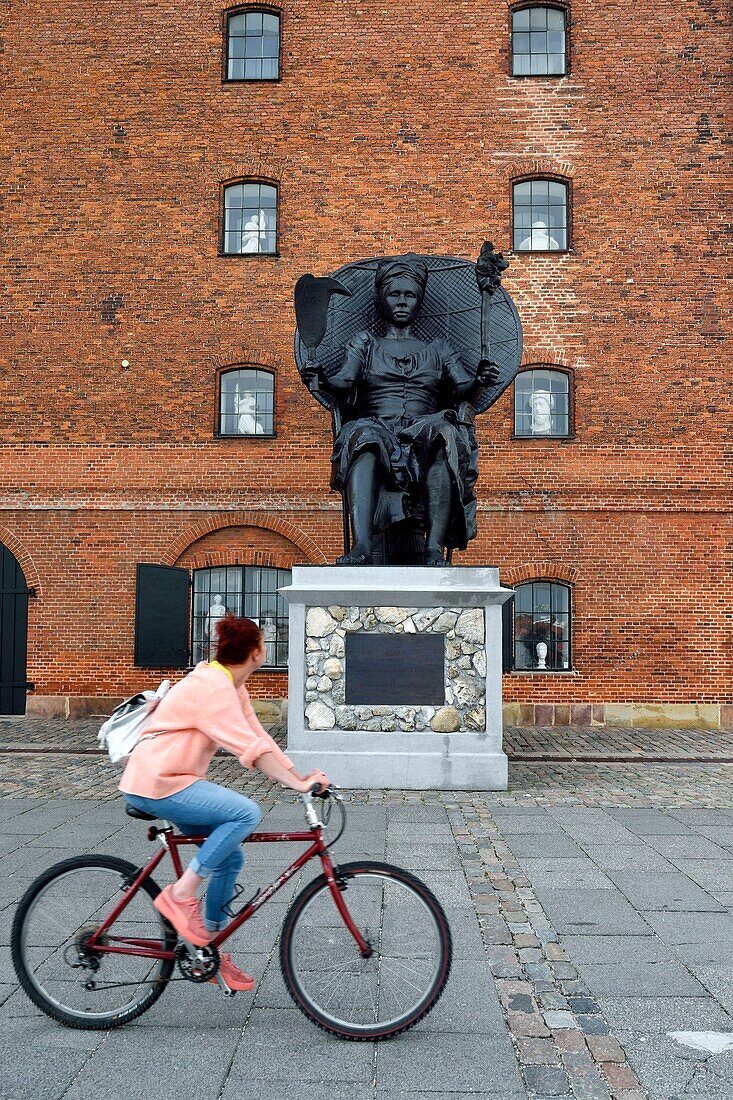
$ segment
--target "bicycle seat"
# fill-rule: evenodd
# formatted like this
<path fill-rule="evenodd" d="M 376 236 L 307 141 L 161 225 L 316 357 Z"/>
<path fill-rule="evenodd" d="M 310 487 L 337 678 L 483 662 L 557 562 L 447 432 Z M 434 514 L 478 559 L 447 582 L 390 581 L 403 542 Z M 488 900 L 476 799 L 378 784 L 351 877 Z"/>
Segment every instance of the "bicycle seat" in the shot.
<path fill-rule="evenodd" d="M 127 815 L 140 820 L 151 821 L 157 820 L 156 816 L 147 813 L 134 807 L 128 803 L 126 803 L 126 811 Z"/>

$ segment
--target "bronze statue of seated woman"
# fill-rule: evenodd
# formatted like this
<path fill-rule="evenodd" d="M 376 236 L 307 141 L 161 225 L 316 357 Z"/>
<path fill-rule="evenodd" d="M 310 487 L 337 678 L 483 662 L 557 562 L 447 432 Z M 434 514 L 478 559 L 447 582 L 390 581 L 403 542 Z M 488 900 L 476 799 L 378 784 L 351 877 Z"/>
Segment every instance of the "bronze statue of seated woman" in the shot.
<path fill-rule="evenodd" d="M 428 265 L 421 256 L 410 254 L 378 261 L 374 277 L 374 302 L 377 321 L 373 331 L 360 331 L 344 343 L 339 361 L 326 370 L 313 357 L 300 369 L 304 381 L 323 403 L 336 404 L 340 414 L 333 448 L 331 487 L 341 492 L 347 502 L 352 540 L 349 550 L 336 560 L 340 564 L 361 565 L 373 562 L 375 537 L 399 524 L 423 533 L 422 565 L 438 566 L 444 563 L 444 548 L 464 549 L 476 533 L 477 448 L 473 426 L 474 404 L 498 380 L 498 368 L 483 357 L 475 370 L 469 370 L 447 338 L 420 339 L 415 332 L 429 277 Z M 332 284 L 330 292 L 350 294 L 334 280 L 320 280 Z"/>

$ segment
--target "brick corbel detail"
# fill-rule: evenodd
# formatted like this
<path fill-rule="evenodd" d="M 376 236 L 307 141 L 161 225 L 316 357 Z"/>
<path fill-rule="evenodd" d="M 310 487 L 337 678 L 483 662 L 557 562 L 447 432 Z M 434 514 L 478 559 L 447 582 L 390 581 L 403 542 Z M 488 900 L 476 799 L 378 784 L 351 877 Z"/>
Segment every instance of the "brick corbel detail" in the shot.
<path fill-rule="evenodd" d="M 526 581 L 545 580 L 555 580 L 571 584 L 575 583 L 577 576 L 577 568 L 549 561 L 526 563 L 522 565 L 501 570 L 501 581 L 513 587 Z"/>
<path fill-rule="evenodd" d="M 29 553 L 21 542 L 6 528 L 0 525 L 0 541 L 14 556 L 22 569 L 27 586 L 35 589 L 39 599 L 42 595 L 42 588 L 37 569 Z"/>
<path fill-rule="evenodd" d="M 326 556 L 311 538 L 294 525 L 280 517 L 253 511 L 240 511 L 212 517 L 195 524 L 176 539 L 161 557 L 161 564 L 174 565 L 190 546 L 204 536 L 222 528 L 248 526 L 273 531 L 283 536 L 302 552 L 311 564 L 327 564 Z"/>

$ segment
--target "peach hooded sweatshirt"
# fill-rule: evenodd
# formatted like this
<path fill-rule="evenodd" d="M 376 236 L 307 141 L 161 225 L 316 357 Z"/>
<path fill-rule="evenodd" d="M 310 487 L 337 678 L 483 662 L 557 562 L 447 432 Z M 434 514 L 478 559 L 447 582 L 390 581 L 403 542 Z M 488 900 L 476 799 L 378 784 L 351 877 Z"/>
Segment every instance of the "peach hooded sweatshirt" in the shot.
<path fill-rule="evenodd" d="M 158 799 L 177 793 L 204 777 L 217 748 L 223 748 L 237 757 L 245 768 L 250 768 L 260 755 L 270 750 L 287 769 L 293 764 L 261 725 L 254 712 L 249 695 L 244 685 L 237 690 L 226 672 L 201 662 L 162 699 L 153 714 L 152 720 L 129 757 L 119 785 L 121 791 L 143 797 Z"/>

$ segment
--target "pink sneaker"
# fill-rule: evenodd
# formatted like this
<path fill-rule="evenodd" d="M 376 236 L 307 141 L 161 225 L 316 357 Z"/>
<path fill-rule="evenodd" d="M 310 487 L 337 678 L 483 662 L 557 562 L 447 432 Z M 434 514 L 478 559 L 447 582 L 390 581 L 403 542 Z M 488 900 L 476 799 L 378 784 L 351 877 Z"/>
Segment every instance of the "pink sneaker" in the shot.
<path fill-rule="evenodd" d="M 238 991 L 250 991 L 256 984 L 254 978 L 244 972 L 235 966 L 232 961 L 230 955 L 223 953 L 220 957 L 220 966 L 219 971 L 222 977 L 230 989 Z M 210 979 L 210 983 L 217 984 L 217 977 Z"/>
<path fill-rule="evenodd" d="M 206 928 L 201 917 L 199 901 L 195 898 L 179 901 L 172 896 L 172 884 L 168 884 L 153 901 L 154 906 L 162 916 L 166 918 L 180 936 L 184 939 L 197 946 L 205 946 L 211 942 L 214 933 Z"/>

